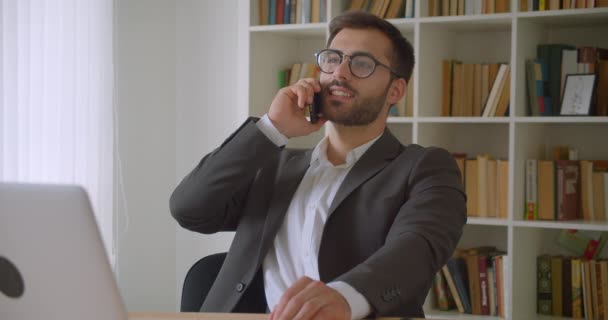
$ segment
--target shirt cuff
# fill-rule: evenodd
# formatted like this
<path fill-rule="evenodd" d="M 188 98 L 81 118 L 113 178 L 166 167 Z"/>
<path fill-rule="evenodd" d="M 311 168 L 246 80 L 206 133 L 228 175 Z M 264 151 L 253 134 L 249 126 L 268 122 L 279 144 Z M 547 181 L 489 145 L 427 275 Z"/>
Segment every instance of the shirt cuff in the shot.
<path fill-rule="evenodd" d="M 256 122 L 258 129 L 269 139 L 276 145 L 279 147 L 286 145 L 288 141 L 287 137 L 278 131 L 278 129 L 274 126 L 272 122 L 266 113 L 260 120 Z"/>
<path fill-rule="evenodd" d="M 365 297 L 351 286 L 344 282 L 338 281 L 326 284 L 331 288 L 339 292 L 345 299 L 350 306 L 351 314 L 351 320 L 357 320 L 362 319 L 368 316 L 371 311 L 371 307 L 369 303 Z"/>

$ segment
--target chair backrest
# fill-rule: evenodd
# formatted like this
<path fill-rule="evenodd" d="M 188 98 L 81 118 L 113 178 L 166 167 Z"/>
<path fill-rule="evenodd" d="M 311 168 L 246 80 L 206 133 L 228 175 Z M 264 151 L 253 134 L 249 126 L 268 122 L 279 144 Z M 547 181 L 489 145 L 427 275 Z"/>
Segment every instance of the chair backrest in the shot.
<path fill-rule="evenodd" d="M 193 265 L 188 272 L 185 278 L 182 290 L 182 294 L 180 310 L 182 312 L 199 312 L 203 302 L 204 301 L 220 270 L 227 254 L 227 252 L 210 255 L 202 258 Z"/>
<path fill-rule="evenodd" d="M 217 277 L 227 255 L 225 252 L 210 255 L 200 259 L 190 269 L 185 277 L 182 292 L 180 312 L 200 312 L 202 305 Z M 237 313 L 265 313 L 268 311 L 264 289 L 264 285 L 262 268 L 260 268 L 251 282 L 248 286 L 240 300 L 231 312 Z"/>

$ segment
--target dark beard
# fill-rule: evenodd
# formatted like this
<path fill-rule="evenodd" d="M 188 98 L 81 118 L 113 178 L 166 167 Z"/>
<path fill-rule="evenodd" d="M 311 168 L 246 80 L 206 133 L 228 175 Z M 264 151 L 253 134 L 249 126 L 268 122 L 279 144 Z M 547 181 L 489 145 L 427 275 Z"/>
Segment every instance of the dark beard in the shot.
<path fill-rule="evenodd" d="M 338 101 L 325 102 L 323 98 L 321 102 L 323 108 L 323 117 L 329 121 L 339 125 L 348 126 L 365 126 L 370 124 L 377 119 L 386 101 L 388 91 L 390 87 L 390 81 L 383 94 L 379 96 L 369 97 L 355 102 L 351 108 L 347 110 L 340 110 L 344 104 Z M 324 88 L 324 95 L 321 97 L 326 97 L 331 94 L 327 88 L 332 85 L 340 85 L 356 93 L 348 84 L 342 82 L 334 81 Z"/>

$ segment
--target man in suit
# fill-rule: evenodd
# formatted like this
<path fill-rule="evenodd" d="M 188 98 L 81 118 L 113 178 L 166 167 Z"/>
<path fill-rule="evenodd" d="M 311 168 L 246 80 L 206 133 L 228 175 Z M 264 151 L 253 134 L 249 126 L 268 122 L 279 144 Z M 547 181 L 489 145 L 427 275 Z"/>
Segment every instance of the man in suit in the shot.
<path fill-rule="evenodd" d="M 466 221 L 465 195 L 460 180 L 460 172 L 449 153 L 440 148 L 401 144 L 385 126 L 389 108 L 403 97 L 414 66 L 413 48 L 393 25 L 384 20 L 363 12 L 347 12 L 331 20 L 327 49 L 317 52 L 317 62 L 321 70 L 320 79 L 304 79 L 278 91 L 266 115 L 260 119 L 249 119 L 218 148 L 204 158 L 174 191 L 170 203 L 172 215 L 184 228 L 203 233 L 236 231 L 233 242 L 220 272 L 200 310 L 210 312 L 264 312 L 266 307 L 246 306 L 244 295 L 264 296 L 272 319 L 357 319 L 369 316 L 424 316 L 422 306 L 435 274 L 453 253 Z M 326 136 L 312 150 L 291 150 L 284 147 L 289 138 L 308 135 L 320 129 L 325 124 Z M 312 103 L 314 93 L 320 93 L 322 109 L 319 122 L 312 124 L 306 118 L 306 106 Z"/>

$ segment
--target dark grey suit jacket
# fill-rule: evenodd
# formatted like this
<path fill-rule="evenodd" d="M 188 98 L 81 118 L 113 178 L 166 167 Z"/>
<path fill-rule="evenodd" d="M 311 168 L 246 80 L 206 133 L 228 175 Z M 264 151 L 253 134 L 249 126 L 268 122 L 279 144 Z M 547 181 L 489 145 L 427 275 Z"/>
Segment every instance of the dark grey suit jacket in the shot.
<path fill-rule="evenodd" d="M 353 287 L 367 298 L 375 316 L 423 316 L 422 306 L 434 275 L 449 258 L 461 236 L 466 219 L 466 201 L 457 165 L 449 153 L 439 148 L 426 148 L 416 145 L 403 146 L 387 129 L 353 167 L 338 190 L 330 209 L 331 214 L 327 221 L 323 232 L 318 261 L 320 279 L 325 282 L 344 281 Z M 260 267 L 282 222 L 293 195 L 308 168 L 312 150 L 291 150 L 277 147 L 256 126 L 253 119 L 249 119 L 217 149 L 203 158 L 194 170 L 184 178 L 171 197 L 170 204 L 171 212 L 180 225 L 192 231 L 207 233 L 237 230 L 225 262 L 201 310 L 211 312 L 231 312 Z"/>

